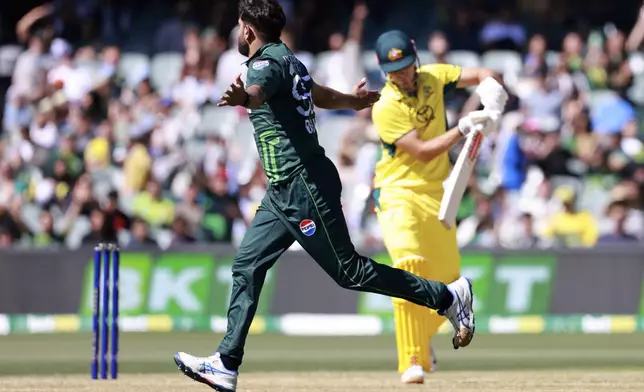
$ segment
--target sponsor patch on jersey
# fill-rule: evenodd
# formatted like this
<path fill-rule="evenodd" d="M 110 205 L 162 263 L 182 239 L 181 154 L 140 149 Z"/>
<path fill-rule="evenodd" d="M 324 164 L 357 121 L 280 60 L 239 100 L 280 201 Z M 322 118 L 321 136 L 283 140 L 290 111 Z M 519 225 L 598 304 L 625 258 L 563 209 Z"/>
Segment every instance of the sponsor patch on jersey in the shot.
<path fill-rule="evenodd" d="M 315 233 L 316 229 L 316 225 L 315 222 L 309 219 L 304 219 L 306 220 L 301 221 L 299 226 L 302 233 L 307 236 L 311 236 Z"/>
<path fill-rule="evenodd" d="M 268 66 L 269 65 L 269 61 L 267 60 L 260 60 L 253 63 L 252 68 L 255 70 L 260 70 Z"/>

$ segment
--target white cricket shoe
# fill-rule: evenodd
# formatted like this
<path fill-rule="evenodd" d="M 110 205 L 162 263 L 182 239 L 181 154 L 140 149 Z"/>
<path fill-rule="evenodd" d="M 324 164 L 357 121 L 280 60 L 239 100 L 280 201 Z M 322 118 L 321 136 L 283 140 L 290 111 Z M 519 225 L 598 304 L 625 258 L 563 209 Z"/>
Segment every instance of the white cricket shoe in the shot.
<path fill-rule="evenodd" d="M 179 352 L 174 355 L 174 360 L 180 370 L 187 376 L 196 381 L 203 383 L 220 392 L 235 392 L 236 388 L 238 373 L 227 369 L 222 362 L 218 353 L 208 357 L 196 357 L 183 352 Z"/>
<path fill-rule="evenodd" d="M 411 365 L 401 376 L 401 381 L 406 384 L 423 384 L 424 382 L 425 373 L 421 365 Z"/>
<path fill-rule="evenodd" d="M 461 347 L 465 347 L 470 344 L 475 332 L 475 319 L 473 309 L 473 295 L 472 286 L 470 280 L 465 277 L 462 277 L 457 280 L 447 285 L 447 287 L 453 295 L 454 299 L 453 303 L 447 310 L 444 315 L 450 321 L 454 328 L 455 332 L 452 342 L 455 350 Z"/>

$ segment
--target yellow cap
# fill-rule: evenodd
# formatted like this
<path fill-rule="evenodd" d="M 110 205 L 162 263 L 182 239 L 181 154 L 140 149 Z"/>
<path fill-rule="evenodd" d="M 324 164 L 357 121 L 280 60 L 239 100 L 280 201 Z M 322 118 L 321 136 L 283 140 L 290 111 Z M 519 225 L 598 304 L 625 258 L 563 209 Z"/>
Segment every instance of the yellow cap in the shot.
<path fill-rule="evenodd" d="M 575 199 L 576 196 L 573 188 L 569 186 L 559 186 L 554 192 L 554 197 L 560 200 L 561 202 L 566 203 L 572 203 Z"/>

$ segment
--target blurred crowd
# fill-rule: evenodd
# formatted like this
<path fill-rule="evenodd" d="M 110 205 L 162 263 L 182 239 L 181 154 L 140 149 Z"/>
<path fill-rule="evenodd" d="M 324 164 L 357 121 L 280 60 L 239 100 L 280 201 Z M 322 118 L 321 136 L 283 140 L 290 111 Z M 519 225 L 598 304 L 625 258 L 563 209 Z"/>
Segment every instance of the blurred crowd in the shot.
<path fill-rule="evenodd" d="M 67 20 L 57 14 L 59 3 L 45 4 L 28 11 L 16 24 L 16 43 L 0 46 L 0 71 L 8 80 L 2 112 L 2 135 L 0 147 L 0 246 L 43 247 L 93 245 L 100 241 L 117 241 L 125 248 L 154 245 L 164 248 L 192 243 L 239 243 L 266 188 L 247 113 L 243 108 L 219 108 L 215 105 L 221 93 L 243 69 L 244 58 L 237 52 L 234 6 L 221 6 L 218 20 L 194 23 L 195 2 L 180 0 L 170 17 L 158 20 L 146 44 L 155 50 L 137 50 L 119 40 L 136 26 L 137 15 L 130 5 L 104 10 L 102 20 L 82 18 L 83 1 Z M 433 31 L 414 32 L 421 62 L 441 62 L 492 68 L 502 73 L 512 96 L 498 132 L 487 138 L 459 212 L 458 239 L 461 246 L 521 248 L 584 247 L 644 240 L 644 151 L 642 125 L 644 98 L 644 57 L 640 51 L 644 37 L 644 12 L 640 12 L 636 23 L 624 31 L 610 23 L 600 23 L 596 29 L 568 29 L 554 45 L 552 35 L 533 30 L 502 8 L 477 19 L 476 29 L 463 29 L 473 15 L 463 12 L 450 23 L 436 19 Z M 291 23 L 282 38 L 310 70 L 317 82 L 345 92 L 363 76 L 374 89 L 385 83 L 371 50 L 374 25 L 384 27 L 374 9 L 361 2 L 346 11 L 342 28 L 315 29 L 314 38 L 302 33 L 306 13 L 313 14 L 318 1 L 283 2 Z M 344 206 L 352 237 L 359 246 L 382 246 L 371 198 L 373 170 L 381 149 L 368 112 L 321 111 L 317 112 L 319 140 L 339 168 L 344 185 Z M 446 97 L 448 122 L 453 126 L 461 115 L 480 106 L 472 90 L 459 90 Z M 318 44 L 324 31 L 325 46 Z"/>

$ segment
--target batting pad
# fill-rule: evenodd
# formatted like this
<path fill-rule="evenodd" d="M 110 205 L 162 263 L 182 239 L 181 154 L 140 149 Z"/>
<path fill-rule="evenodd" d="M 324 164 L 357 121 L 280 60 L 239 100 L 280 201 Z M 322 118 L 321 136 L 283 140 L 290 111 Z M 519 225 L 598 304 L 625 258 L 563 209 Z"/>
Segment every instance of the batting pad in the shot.
<path fill-rule="evenodd" d="M 428 308 L 417 305 L 402 299 L 394 298 L 393 302 L 395 323 L 396 339 L 398 355 L 398 370 L 401 374 L 405 371 L 412 365 L 421 365 L 426 372 L 430 372 L 430 341 L 432 336 L 431 327 L 432 311 Z M 421 277 L 426 278 L 430 275 L 430 266 L 429 262 L 420 256 L 411 256 L 402 259 L 394 263 L 394 267 L 405 270 Z"/>

